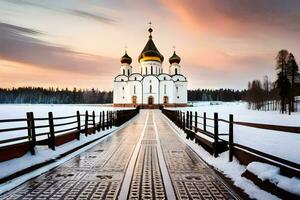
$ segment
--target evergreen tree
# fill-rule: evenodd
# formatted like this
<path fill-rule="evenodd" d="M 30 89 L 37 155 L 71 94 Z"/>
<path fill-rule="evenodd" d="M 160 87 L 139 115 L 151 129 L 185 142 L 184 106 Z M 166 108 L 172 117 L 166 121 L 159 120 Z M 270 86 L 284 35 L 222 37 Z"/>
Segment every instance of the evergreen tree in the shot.
<path fill-rule="evenodd" d="M 290 87 L 289 82 L 287 76 L 287 59 L 289 54 L 288 51 L 283 49 L 279 51 L 276 57 L 276 63 L 277 77 L 276 84 L 279 91 L 279 94 L 281 98 L 281 111 L 283 114 L 286 110 L 286 105 L 289 94 L 290 90 L 289 92 Z"/>
<path fill-rule="evenodd" d="M 290 102 L 290 108 L 291 112 L 294 112 L 294 105 L 295 89 L 295 78 L 297 74 L 299 69 L 296 61 L 292 53 L 290 53 L 287 65 L 287 74 L 289 78 L 290 76 L 291 85 Z"/>

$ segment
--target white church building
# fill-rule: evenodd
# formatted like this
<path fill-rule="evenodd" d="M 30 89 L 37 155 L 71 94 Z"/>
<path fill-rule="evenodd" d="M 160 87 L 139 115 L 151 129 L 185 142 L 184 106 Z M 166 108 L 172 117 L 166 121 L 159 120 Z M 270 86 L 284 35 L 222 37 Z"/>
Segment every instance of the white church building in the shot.
<path fill-rule="evenodd" d="M 144 108 L 155 108 L 163 105 L 168 107 L 185 106 L 187 105 L 187 79 L 181 72 L 181 68 L 180 63 L 181 59 L 174 51 L 173 55 L 169 58 L 169 65 L 166 73 L 162 66 L 164 59 L 164 57 L 158 50 L 153 41 L 152 36 L 153 29 L 149 27 L 149 38 L 147 43 L 138 58 L 141 67 L 136 71 L 134 73 L 132 65 L 131 67 L 132 59 L 125 51 L 125 55 L 121 59 L 121 65 L 120 74 L 114 78 L 113 87 L 113 104 L 117 107 L 125 107 L 140 106 Z"/>

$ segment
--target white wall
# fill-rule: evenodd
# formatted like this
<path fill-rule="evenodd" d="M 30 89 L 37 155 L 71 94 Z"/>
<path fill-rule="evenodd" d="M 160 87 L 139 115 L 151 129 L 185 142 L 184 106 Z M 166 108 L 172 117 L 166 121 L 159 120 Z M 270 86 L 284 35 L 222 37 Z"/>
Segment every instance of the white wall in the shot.
<path fill-rule="evenodd" d="M 136 96 L 137 98 L 137 104 L 141 104 L 142 102 L 142 83 L 139 81 L 129 81 L 128 84 L 129 98 L 129 102 L 127 103 L 132 103 L 132 96 Z"/>
<path fill-rule="evenodd" d="M 164 81 L 160 81 L 160 103 L 162 104 L 164 101 L 164 96 L 168 96 L 169 100 L 169 103 L 174 103 L 174 82 L 171 80 L 164 80 L 166 81 L 162 80 Z"/>
<path fill-rule="evenodd" d="M 128 65 L 130 64 L 124 63 L 121 65 L 120 72 L 120 74 L 128 76 L 131 74 L 132 74 L 132 66 Z"/>
<path fill-rule="evenodd" d="M 128 102 L 128 91 L 127 82 L 114 82 L 113 98 L 113 102 L 115 103 L 124 104 Z"/>
<path fill-rule="evenodd" d="M 161 73 L 162 71 L 162 67 L 160 62 L 156 61 L 143 61 L 142 63 L 141 61 L 141 66 L 142 72 L 141 70 L 142 75 L 151 75 L 151 66 L 152 68 L 152 72 L 153 72 L 152 74 L 157 75 Z"/>
<path fill-rule="evenodd" d="M 154 98 L 154 104 L 158 104 L 159 102 L 159 81 L 157 77 L 152 75 L 147 75 L 149 76 L 145 76 L 142 82 L 143 86 L 143 104 L 148 104 L 148 100 L 149 96 L 153 96 Z M 152 85 L 152 91 L 150 91 L 150 85 Z"/>
<path fill-rule="evenodd" d="M 177 69 L 177 74 L 181 74 L 181 68 L 179 64 L 175 63 L 174 62 L 171 66 L 170 64 L 169 70 L 169 74 L 172 75 L 176 75 L 176 71 Z"/>
<path fill-rule="evenodd" d="M 187 102 L 187 82 L 175 82 L 174 91 L 174 103 L 181 104 L 186 104 Z"/>

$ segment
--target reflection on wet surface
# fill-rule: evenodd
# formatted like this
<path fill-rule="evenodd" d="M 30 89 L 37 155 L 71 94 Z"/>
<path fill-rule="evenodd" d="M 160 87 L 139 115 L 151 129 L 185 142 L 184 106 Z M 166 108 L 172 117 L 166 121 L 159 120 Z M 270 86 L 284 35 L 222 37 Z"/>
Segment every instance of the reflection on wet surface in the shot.
<path fill-rule="evenodd" d="M 216 176 L 192 150 L 176 136 L 165 120 L 162 115 L 156 112 L 156 124 L 158 129 L 159 137 L 164 155 L 166 163 L 177 196 L 180 199 L 235 199 L 231 192 Z"/>
<path fill-rule="evenodd" d="M 90 199 L 117 199 L 119 193 L 122 186 L 125 173 L 129 173 L 127 167 L 135 148 L 139 148 L 136 160 L 132 159 L 135 163 L 128 193 L 128 199 L 167 199 L 165 185 L 163 177 L 168 176 L 172 182 L 172 186 L 168 186 L 168 188 L 174 188 L 173 194 L 179 199 L 235 199 L 232 194 L 231 190 L 222 182 L 216 176 L 192 150 L 184 143 L 180 140 L 168 125 L 167 122 L 159 111 L 142 110 L 138 117 L 126 127 L 118 132 L 107 138 L 89 150 L 68 161 L 56 168 L 42 175 L 27 182 L 4 195 L 0 199 Z M 147 123 L 143 137 L 139 147 L 137 144 L 141 137 L 146 120 L 147 113 L 149 115 L 149 119 Z M 163 164 L 158 157 L 158 145 L 161 145 L 163 156 Z M 166 166 L 168 170 L 167 175 L 163 174 L 160 168 L 162 164 Z M 158 129 L 156 136 L 155 129 Z"/>
<path fill-rule="evenodd" d="M 116 199 L 131 155 L 138 140 L 145 122 L 144 121 L 144 115 L 147 113 L 142 113 L 136 120 L 136 121 L 112 136 L 108 137 L 103 141 L 91 149 L 68 161 L 55 169 L 36 178 L 24 184 L 5 195 L 4 195 L 3 199 Z"/>

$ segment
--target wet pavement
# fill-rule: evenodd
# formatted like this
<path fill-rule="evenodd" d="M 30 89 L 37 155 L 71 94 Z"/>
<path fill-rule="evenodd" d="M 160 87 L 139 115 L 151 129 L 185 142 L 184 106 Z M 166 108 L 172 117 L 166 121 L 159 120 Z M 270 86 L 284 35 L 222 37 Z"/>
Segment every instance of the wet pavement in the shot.
<path fill-rule="evenodd" d="M 58 167 L 27 182 L 0 197 L 0 199 L 36 199 L 40 200 L 47 199 L 137 199 L 237 199 L 235 192 L 223 182 L 175 133 L 159 110 L 141 110 L 141 113 L 124 128 L 104 140 L 89 150 L 66 162 Z"/>

